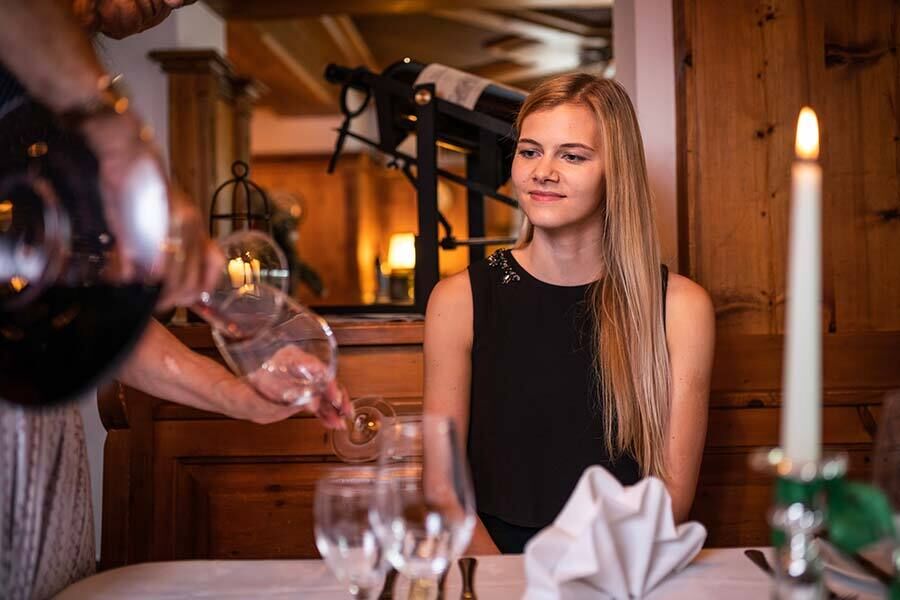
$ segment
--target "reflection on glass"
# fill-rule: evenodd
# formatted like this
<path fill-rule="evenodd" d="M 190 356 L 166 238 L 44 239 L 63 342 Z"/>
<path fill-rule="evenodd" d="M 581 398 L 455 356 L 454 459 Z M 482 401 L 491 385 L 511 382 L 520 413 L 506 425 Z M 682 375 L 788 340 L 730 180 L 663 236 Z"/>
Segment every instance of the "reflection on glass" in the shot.
<path fill-rule="evenodd" d="M 349 478 L 339 477 L 322 479 L 317 484 L 314 503 L 314 526 L 316 545 L 325 562 L 340 583 L 346 586 L 353 598 L 362 599 L 370 598 L 372 593 L 381 583 L 386 569 L 381 542 L 376 534 L 370 518 L 370 509 L 374 504 L 376 484 L 374 473 L 370 473 L 366 476 Z"/>
<path fill-rule="evenodd" d="M 379 536 L 383 539 L 387 560 L 403 575 L 414 580 L 413 589 L 430 593 L 436 591 L 438 579 L 463 552 L 470 542 L 476 520 L 473 494 L 468 469 L 453 422 L 446 418 L 425 415 L 421 420 L 400 420 L 384 432 L 379 460 L 379 480 L 373 516 Z"/>

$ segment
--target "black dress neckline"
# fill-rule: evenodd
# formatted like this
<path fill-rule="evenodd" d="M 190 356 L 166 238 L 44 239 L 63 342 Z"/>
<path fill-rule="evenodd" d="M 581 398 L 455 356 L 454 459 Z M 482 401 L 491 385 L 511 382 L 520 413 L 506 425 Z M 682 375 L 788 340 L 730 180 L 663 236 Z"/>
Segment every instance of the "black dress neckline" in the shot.
<path fill-rule="evenodd" d="M 583 290 L 600 281 L 599 279 L 588 283 L 572 285 L 564 285 L 551 283 L 538 278 L 525 269 L 519 261 L 515 257 L 511 248 L 497 251 L 502 252 L 506 254 L 510 263 L 511 268 L 533 283 L 542 286 L 564 290 Z"/>

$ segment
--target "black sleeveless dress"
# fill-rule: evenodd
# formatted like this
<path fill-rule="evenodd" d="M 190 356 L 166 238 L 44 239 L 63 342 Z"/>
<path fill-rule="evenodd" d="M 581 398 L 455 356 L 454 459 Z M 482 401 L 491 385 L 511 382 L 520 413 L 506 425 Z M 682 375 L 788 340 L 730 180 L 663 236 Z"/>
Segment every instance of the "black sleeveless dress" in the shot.
<path fill-rule="evenodd" d="M 612 460 L 605 450 L 603 419 L 593 372 L 593 343 L 590 310 L 585 298 L 590 285 L 558 286 L 537 280 L 518 264 L 510 250 L 499 250 L 483 261 L 472 264 L 468 270 L 472 289 L 474 330 L 471 366 L 470 414 L 467 447 L 479 515 L 501 552 L 520 554 L 529 538 L 556 519 L 584 470 L 593 464 L 605 467 L 627 486 L 640 480 L 640 469 L 631 455 Z M 663 266 L 663 283 L 668 273 Z"/>

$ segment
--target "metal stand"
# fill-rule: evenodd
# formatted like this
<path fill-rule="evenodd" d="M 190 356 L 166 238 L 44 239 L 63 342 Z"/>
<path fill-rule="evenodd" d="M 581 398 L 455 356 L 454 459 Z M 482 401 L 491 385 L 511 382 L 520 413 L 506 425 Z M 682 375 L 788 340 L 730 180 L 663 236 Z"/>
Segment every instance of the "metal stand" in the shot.
<path fill-rule="evenodd" d="M 513 243 L 514 238 L 485 238 L 484 198 L 491 198 L 517 208 L 518 201 L 495 191 L 503 182 L 496 166 L 499 162 L 499 141 L 512 135 L 510 123 L 485 114 L 469 110 L 438 98 L 433 84 L 410 86 L 389 78 L 377 75 L 364 68 L 351 69 L 330 64 L 325 75 L 330 82 L 343 84 L 341 107 L 345 120 L 340 129 L 328 172 L 333 170 L 346 139 L 353 138 L 393 157 L 392 165 L 397 166 L 416 188 L 418 197 L 418 234 L 416 238 L 415 311 L 424 313 L 430 293 L 439 280 L 439 248 L 452 249 L 468 245 L 470 262 L 485 257 L 484 245 Z M 437 162 L 438 126 L 442 118 L 450 118 L 479 130 L 478 146 L 468 149 L 465 178 L 439 168 Z M 467 198 L 469 239 L 459 240 L 453 236 L 451 225 L 437 208 L 437 184 L 439 176 L 467 187 Z M 396 149 L 401 140 L 394 134 L 392 104 L 397 99 L 412 100 L 415 110 L 415 134 L 417 138 L 417 156 L 413 158 Z M 349 131 L 351 120 L 361 114 L 371 98 L 375 99 L 380 140 L 376 142 Z M 347 108 L 346 93 L 352 88 L 366 93 L 363 104 L 354 110 Z M 438 226 L 444 229 L 444 236 L 438 241 Z"/>

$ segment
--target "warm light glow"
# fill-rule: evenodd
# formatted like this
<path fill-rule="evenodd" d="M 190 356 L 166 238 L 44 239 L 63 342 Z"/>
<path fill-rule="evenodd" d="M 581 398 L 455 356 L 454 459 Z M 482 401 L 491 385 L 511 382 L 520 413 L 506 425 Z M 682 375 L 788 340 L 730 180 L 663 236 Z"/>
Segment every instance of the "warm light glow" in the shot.
<path fill-rule="evenodd" d="M 245 286 L 252 286 L 260 281 L 260 274 L 261 265 L 259 259 L 251 259 L 247 257 L 240 257 L 229 260 L 227 269 L 231 283 L 233 288 L 242 288 Z"/>
<path fill-rule="evenodd" d="M 803 107 L 801 111 L 798 119 L 795 148 L 795 151 L 798 158 L 810 160 L 814 160 L 818 158 L 819 150 L 819 134 L 817 118 L 815 113 L 810 107 Z"/>
<path fill-rule="evenodd" d="M 11 200 L 7 199 L 0 201 L 0 232 L 6 232 L 11 227 L 13 219 L 13 204 Z"/>
<path fill-rule="evenodd" d="M 27 152 L 28 156 L 34 158 L 38 158 L 43 156 L 47 154 L 48 150 L 48 143 L 41 141 L 32 144 L 27 148 Z"/>
<path fill-rule="evenodd" d="M 240 258 L 235 258 L 228 261 L 227 269 L 231 283 L 233 288 L 238 288 L 244 284 L 244 261 Z"/>
<path fill-rule="evenodd" d="M 410 270 L 415 268 L 415 237 L 413 233 L 397 233 L 392 235 L 390 239 L 387 263 L 392 271 L 397 270 Z"/>
<path fill-rule="evenodd" d="M 22 277 L 18 276 L 13 276 L 10 280 L 10 284 L 13 289 L 18 292 L 25 288 L 28 284 L 28 280 Z"/>

